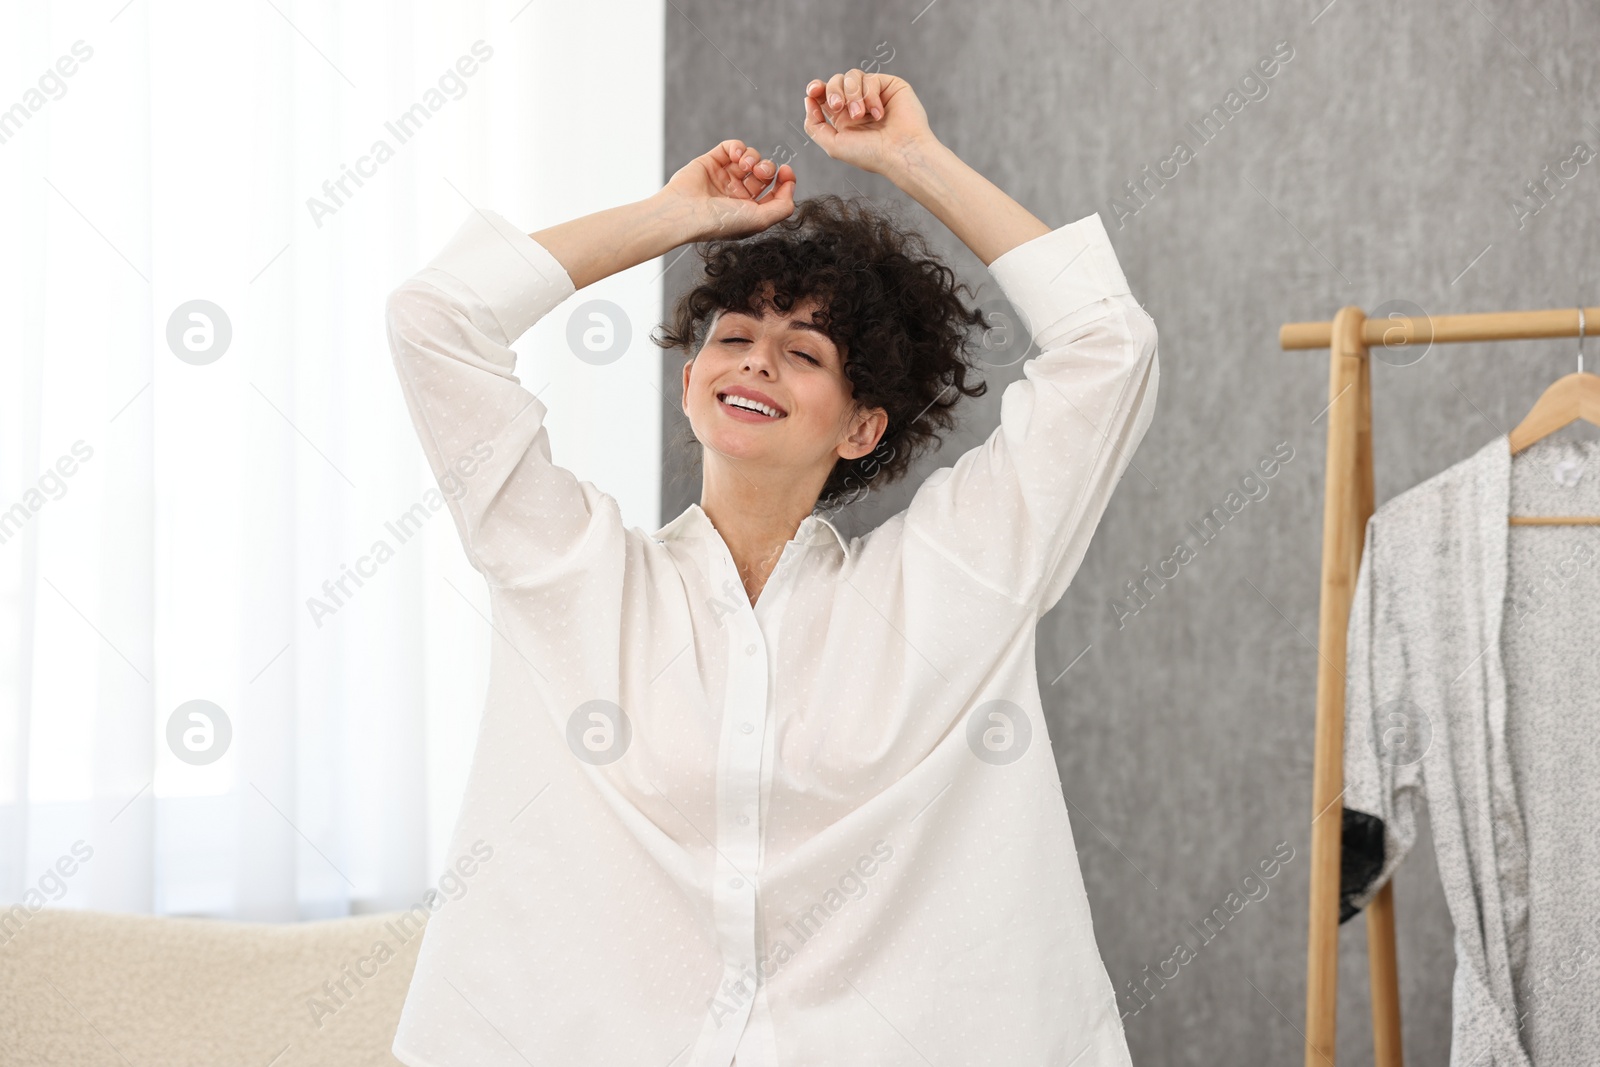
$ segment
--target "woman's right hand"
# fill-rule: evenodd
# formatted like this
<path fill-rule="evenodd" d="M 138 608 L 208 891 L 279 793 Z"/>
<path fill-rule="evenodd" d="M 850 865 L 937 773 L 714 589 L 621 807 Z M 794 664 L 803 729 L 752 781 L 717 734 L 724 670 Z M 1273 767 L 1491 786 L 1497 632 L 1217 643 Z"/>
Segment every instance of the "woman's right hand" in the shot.
<path fill-rule="evenodd" d="M 790 216 L 794 209 L 795 174 L 789 164 L 776 165 L 738 139 L 727 139 L 679 169 L 658 194 L 662 201 L 685 213 L 692 241 L 734 239 L 758 233 Z M 776 174 L 777 182 L 766 194 L 760 195 Z"/>

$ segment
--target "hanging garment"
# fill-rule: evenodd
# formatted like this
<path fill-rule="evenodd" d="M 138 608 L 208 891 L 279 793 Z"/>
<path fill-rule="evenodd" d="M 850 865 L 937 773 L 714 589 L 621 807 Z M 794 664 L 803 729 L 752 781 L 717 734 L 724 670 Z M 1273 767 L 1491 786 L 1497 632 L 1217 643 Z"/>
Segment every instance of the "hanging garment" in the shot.
<path fill-rule="evenodd" d="M 1600 441 L 1539 440 L 1513 458 L 1503 434 L 1465 460 L 1386 502 L 1369 520 L 1348 630 L 1341 923 L 1366 906 L 1388 880 L 1415 840 L 1417 805 L 1426 801 L 1443 889 L 1456 932 L 1451 1067 L 1588 1067 L 1600 1057 L 1600 935 L 1593 920 L 1600 901 L 1600 547 L 1600 525 L 1508 525 L 1507 516 L 1600 515 Z"/>
<path fill-rule="evenodd" d="M 724 541 L 697 503 L 652 534 L 623 524 L 616 499 L 552 462 L 542 401 L 518 382 L 513 342 L 575 291 L 550 251 L 496 213 L 472 213 L 443 251 L 387 299 L 388 332 L 407 404 L 469 557 L 489 583 L 494 633 L 488 698 L 450 854 L 473 861 L 471 882 L 430 917 L 392 1051 L 412 1067 L 618 1067 L 783 1067 L 824 1064 L 923 1067 L 929 1062 L 1126 1067 L 1130 1062 L 1115 994 L 1100 957 L 1037 686 L 1035 624 L 1063 594 L 1153 413 L 1158 383 L 1155 325 L 1131 295 L 1098 214 L 1019 244 L 988 267 L 1042 350 L 1004 391 L 999 425 L 983 443 L 925 479 L 906 510 L 849 542 L 821 515 L 806 517 L 752 606 Z"/>

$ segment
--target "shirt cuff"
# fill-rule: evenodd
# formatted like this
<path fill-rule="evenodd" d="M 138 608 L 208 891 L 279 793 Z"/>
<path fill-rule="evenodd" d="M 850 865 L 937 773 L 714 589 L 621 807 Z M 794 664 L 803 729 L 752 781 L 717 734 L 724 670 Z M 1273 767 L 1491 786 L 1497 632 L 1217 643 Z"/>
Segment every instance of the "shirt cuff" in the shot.
<path fill-rule="evenodd" d="M 1095 213 L 1017 245 L 993 261 L 988 269 L 1011 304 L 1025 316 L 1031 329 L 1041 329 L 1101 299 L 1131 293 L 1099 214 Z"/>
<path fill-rule="evenodd" d="M 510 345 L 536 322 L 576 291 L 569 274 L 549 250 L 495 211 L 474 209 L 444 248 L 428 262 L 426 269 L 438 270 L 454 278 L 480 299 L 504 333 L 503 344 Z"/>

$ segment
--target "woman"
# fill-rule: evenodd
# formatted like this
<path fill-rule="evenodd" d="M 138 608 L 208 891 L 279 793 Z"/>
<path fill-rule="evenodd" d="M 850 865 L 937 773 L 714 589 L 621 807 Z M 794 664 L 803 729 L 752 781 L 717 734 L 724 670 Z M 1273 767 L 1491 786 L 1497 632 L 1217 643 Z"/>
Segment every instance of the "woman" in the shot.
<path fill-rule="evenodd" d="M 1131 295 L 1097 214 L 1052 230 L 939 143 L 905 80 L 854 70 L 807 86 L 805 132 L 827 155 L 888 178 L 945 223 L 985 264 L 1042 349 L 1003 394 L 1000 424 L 985 442 L 925 479 L 907 509 L 848 542 L 816 508 L 901 475 L 966 387 L 962 341 L 982 317 L 958 301 L 950 270 L 869 209 L 828 197 L 794 206 L 795 173 L 731 139 L 680 169 L 656 195 L 527 235 L 494 212 L 473 213 L 445 249 L 388 298 L 388 330 L 408 405 L 471 560 L 490 584 L 494 634 L 488 700 L 451 852 L 465 888 L 430 917 L 393 1050 L 406 1064 L 717 1065 L 1115 1065 L 1129 1062 L 1113 990 L 1098 953 L 1036 681 L 1034 625 L 1065 591 L 1110 496 L 1152 416 L 1158 381 L 1155 326 Z M 685 348 L 682 410 L 703 450 L 702 498 L 654 534 L 623 525 L 615 499 L 551 462 L 542 401 L 518 384 L 512 342 L 576 290 L 691 241 L 708 243 L 703 281 L 683 298 L 661 343 Z"/>

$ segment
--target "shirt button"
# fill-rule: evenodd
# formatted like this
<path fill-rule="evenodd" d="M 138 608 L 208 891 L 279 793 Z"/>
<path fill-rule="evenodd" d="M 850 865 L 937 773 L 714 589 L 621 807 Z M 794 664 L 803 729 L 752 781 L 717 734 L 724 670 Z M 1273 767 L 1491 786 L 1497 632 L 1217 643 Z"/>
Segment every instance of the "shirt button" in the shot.
<path fill-rule="evenodd" d="M 729 884 L 731 888 L 738 889 L 742 887 L 744 883 L 742 879 L 736 877 L 731 879 Z"/>
<path fill-rule="evenodd" d="M 738 816 L 737 821 L 740 825 L 748 825 L 749 821 L 750 821 L 748 817 L 748 816 L 742 815 Z"/>
<path fill-rule="evenodd" d="M 754 728 L 752 724 L 747 722 L 747 723 L 742 724 L 740 728 L 742 733 L 748 734 L 752 733 Z"/>
<path fill-rule="evenodd" d="M 747 655 L 751 655 L 755 654 L 757 646 L 753 643 L 746 645 L 745 651 Z"/>

